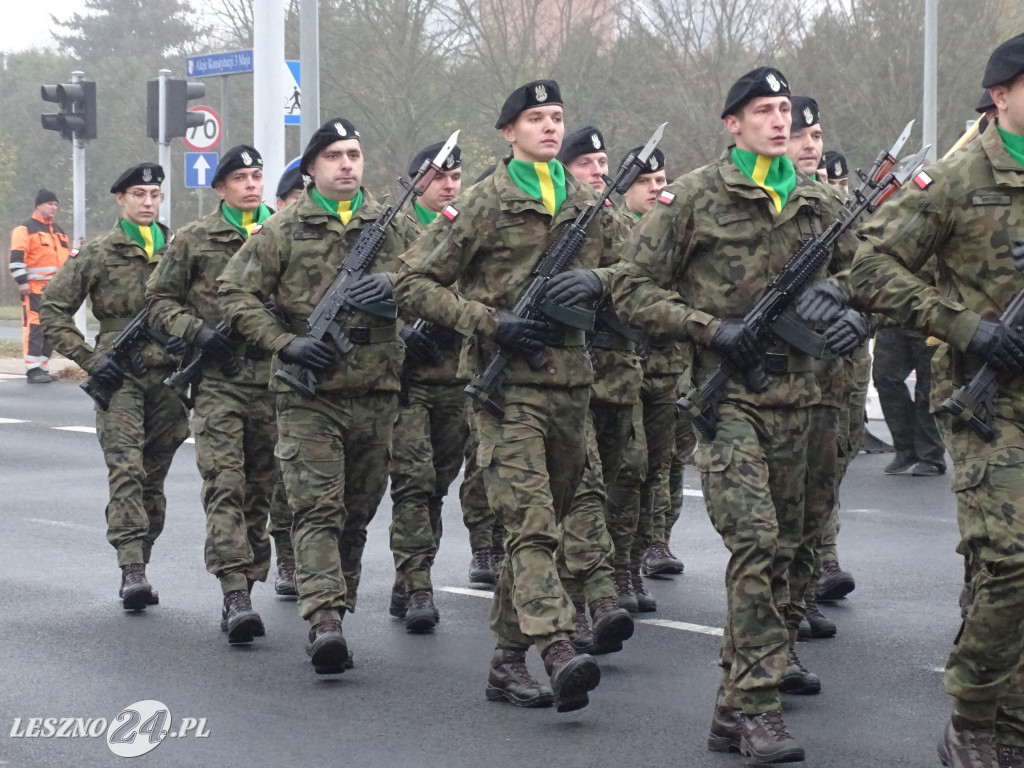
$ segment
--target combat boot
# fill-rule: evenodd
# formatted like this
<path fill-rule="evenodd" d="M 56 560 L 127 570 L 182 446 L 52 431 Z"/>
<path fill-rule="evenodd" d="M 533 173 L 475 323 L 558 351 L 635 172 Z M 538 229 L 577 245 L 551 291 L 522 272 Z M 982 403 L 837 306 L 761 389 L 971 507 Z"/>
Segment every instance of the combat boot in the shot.
<path fill-rule="evenodd" d="M 902 474 L 916 465 L 918 461 L 915 455 L 896 452 L 893 459 L 884 469 L 885 474 L 890 475 Z"/>
<path fill-rule="evenodd" d="M 395 618 L 401 619 L 405 619 L 409 598 L 406 592 L 403 578 L 400 574 L 396 574 L 391 594 L 389 610 L 390 615 Z"/>
<path fill-rule="evenodd" d="M 409 592 L 407 609 L 405 615 L 405 628 L 411 633 L 424 633 L 432 631 L 436 625 L 439 618 L 439 613 L 433 601 L 432 590 L 420 589 Z"/>
<path fill-rule="evenodd" d="M 715 706 L 708 741 L 708 750 L 715 752 L 739 752 L 742 732 L 742 711 L 733 707 Z"/>
<path fill-rule="evenodd" d="M 295 581 L 295 564 L 293 560 L 282 558 L 278 558 L 277 563 L 277 575 L 275 581 L 275 592 L 278 596 L 289 597 L 298 597 L 297 589 Z"/>
<path fill-rule="evenodd" d="M 815 592 L 817 601 L 834 601 L 844 597 L 855 589 L 854 577 L 848 572 L 841 570 L 838 562 L 834 560 L 823 561 L 821 572 Z"/>
<path fill-rule="evenodd" d="M 594 635 L 592 631 L 586 615 L 586 606 L 582 603 L 574 603 L 575 613 L 573 619 L 574 628 L 570 634 L 570 641 L 572 645 L 578 652 L 583 653 L 587 652 L 592 646 L 594 642 Z"/>
<path fill-rule="evenodd" d="M 595 660 L 587 653 L 576 653 L 571 643 L 563 640 L 554 642 L 546 648 L 542 654 L 545 668 L 549 676 L 557 712 L 566 712 L 581 709 L 589 703 L 588 692 L 596 688 L 600 681 L 600 670 Z"/>
<path fill-rule="evenodd" d="M 653 542 L 646 550 L 641 563 L 641 570 L 644 575 L 662 575 L 679 574 L 684 571 L 684 563 L 673 555 L 666 544 L 662 542 Z"/>
<path fill-rule="evenodd" d="M 787 665 L 780 684 L 780 692 L 797 695 L 812 695 L 820 693 L 821 687 L 820 679 L 803 665 L 798 658 L 794 648 L 790 648 L 787 661 Z"/>
<path fill-rule="evenodd" d="M 938 754 L 942 765 L 952 768 L 1000 768 L 1001 763 L 997 750 L 993 728 L 990 724 L 972 722 L 954 713 L 938 741 Z"/>
<path fill-rule="evenodd" d="M 997 746 L 997 755 L 999 768 L 1024 768 L 1024 748 L 1020 747 L 1001 744 Z"/>
<path fill-rule="evenodd" d="M 505 701 L 515 706 L 527 708 L 539 708 L 551 706 L 554 702 L 554 695 L 550 688 L 533 678 L 525 664 L 526 650 L 497 647 L 491 661 L 485 698 L 490 701 Z"/>
<path fill-rule="evenodd" d="M 469 568 L 468 577 L 470 582 L 482 584 L 495 585 L 497 580 L 495 571 L 492 562 L 490 547 L 482 547 L 473 550 L 471 562 Z"/>
<path fill-rule="evenodd" d="M 637 613 L 639 609 L 636 595 L 633 589 L 632 580 L 628 570 L 615 570 L 612 575 L 613 583 L 616 591 L 619 607 L 626 609 L 629 613 Z"/>
<path fill-rule="evenodd" d="M 224 594 L 221 625 L 221 630 L 228 632 L 228 641 L 230 645 L 251 643 L 256 636 L 263 636 L 266 631 L 259 615 L 253 609 L 249 592 L 245 590 L 233 590 Z"/>
<path fill-rule="evenodd" d="M 589 605 L 593 626 L 593 642 L 590 652 L 594 654 L 603 654 L 617 652 L 622 650 L 622 643 L 633 635 L 634 629 L 634 622 L 628 611 L 618 606 L 617 598 L 609 596 L 595 600 Z"/>
<path fill-rule="evenodd" d="M 738 713 L 741 728 L 739 751 L 745 756 L 751 758 L 754 764 L 772 764 L 803 761 L 805 757 L 804 749 L 789 733 L 780 710 L 774 710 L 754 715 Z"/>
<path fill-rule="evenodd" d="M 629 569 L 633 590 L 637 600 L 638 608 L 638 612 L 652 612 L 657 610 L 657 604 L 655 599 L 648 590 L 641 575 L 639 566 L 634 566 Z"/>
<path fill-rule="evenodd" d="M 812 638 L 817 639 L 834 637 L 837 632 L 837 625 L 822 614 L 816 602 L 807 600 L 805 618 L 801 621 L 797 637 L 802 640 Z"/>
<path fill-rule="evenodd" d="M 124 610 L 137 611 L 144 610 L 148 605 L 156 604 L 152 587 L 148 581 L 145 571 L 146 566 L 142 563 L 132 563 L 121 567 L 122 573 L 121 585 L 119 590 L 119 594 Z"/>
<path fill-rule="evenodd" d="M 342 634 L 342 624 L 340 620 L 330 619 L 321 622 L 312 627 L 309 632 L 309 640 L 305 649 L 317 674 L 340 674 L 353 666 L 352 659 L 348 651 L 346 642 Z"/>

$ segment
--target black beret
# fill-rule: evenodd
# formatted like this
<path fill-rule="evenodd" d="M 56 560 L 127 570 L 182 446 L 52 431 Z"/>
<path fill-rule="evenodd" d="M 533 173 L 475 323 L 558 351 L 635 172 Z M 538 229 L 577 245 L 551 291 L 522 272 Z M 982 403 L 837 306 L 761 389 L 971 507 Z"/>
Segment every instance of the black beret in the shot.
<path fill-rule="evenodd" d="M 831 180 L 837 180 L 847 177 L 849 174 L 847 162 L 845 156 L 840 152 L 833 150 L 828 150 L 823 155 L 827 176 Z"/>
<path fill-rule="evenodd" d="M 995 106 L 990 93 L 988 89 L 985 89 L 975 109 L 976 113 L 983 114 Z"/>
<path fill-rule="evenodd" d="M 35 207 L 45 203 L 54 202 L 59 202 L 55 193 L 45 188 L 41 188 L 37 193 L 35 200 Z"/>
<path fill-rule="evenodd" d="M 791 131 L 794 132 L 819 124 L 820 120 L 819 108 L 817 102 L 812 98 L 804 96 L 791 96 L 792 114 L 792 120 Z"/>
<path fill-rule="evenodd" d="M 223 180 L 227 175 L 236 170 L 255 167 L 263 168 L 263 159 L 259 152 L 250 145 L 239 145 L 229 149 L 220 160 L 210 186 L 214 187 Z"/>
<path fill-rule="evenodd" d="M 130 187 L 140 185 L 161 185 L 165 179 L 163 169 L 159 164 L 151 163 L 142 163 L 128 169 L 122 173 L 110 188 L 111 193 L 122 193 Z"/>
<path fill-rule="evenodd" d="M 647 161 L 640 169 L 638 175 L 642 175 L 656 173 L 665 170 L 665 157 L 661 149 L 656 147 Z M 622 159 L 619 165 L 620 169 L 630 155 L 638 156 L 644 147 L 636 147 L 628 152 Z"/>
<path fill-rule="evenodd" d="M 721 116 L 723 118 L 740 110 L 751 100 L 758 97 L 791 96 L 788 82 L 779 70 L 771 67 L 760 67 L 744 75 L 740 78 L 730 87 Z"/>
<path fill-rule="evenodd" d="M 988 61 L 981 85 L 985 88 L 989 88 L 1009 82 L 1024 72 L 1024 34 L 1020 34 L 1000 44 L 993 52 Z"/>
<path fill-rule="evenodd" d="M 495 126 L 499 130 L 511 123 L 525 110 L 536 107 L 563 104 L 558 84 L 553 80 L 536 80 L 521 86 L 509 95 L 502 107 Z"/>
<path fill-rule="evenodd" d="M 312 135 L 301 157 L 299 169 L 303 175 L 308 175 L 308 166 L 322 150 L 337 141 L 354 139 L 360 141 L 360 134 L 353 124 L 347 120 L 339 117 L 327 121 Z"/>
<path fill-rule="evenodd" d="M 607 151 L 603 136 L 597 128 L 589 125 L 565 137 L 557 158 L 564 166 L 583 155 Z"/>
<path fill-rule="evenodd" d="M 276 197 L 281 198 L 285 198 L 292 190 L 304 190 L 304 185 L 303 176 L 297 167 L 284 172 L 281 177 L 276 192 Z"/>
<path fill-rule="evenodd" d="M 424 148 L 417 153 L 410 164 L 408 174 L 411 177 L 417 173 L 425 160 L 433 160 L 444 145 L 443 141 Z M 444 163 L 443 171 L 450 171 L 461 166 L 461 151 L 460 146 L 456 145 L 446 159 Z"/>

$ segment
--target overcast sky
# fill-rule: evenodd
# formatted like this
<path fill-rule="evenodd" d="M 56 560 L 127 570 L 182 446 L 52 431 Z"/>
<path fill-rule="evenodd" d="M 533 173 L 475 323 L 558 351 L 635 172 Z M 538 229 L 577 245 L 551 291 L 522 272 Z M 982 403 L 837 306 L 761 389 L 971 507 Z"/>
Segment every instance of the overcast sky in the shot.
<path fill-rule="evenodd" d="M 14 52 L 36 47 L 51 47 L 50 14 L 62 20 L 69 18 L 75 12 L 82 13 L 85 9 L 84 0 L 46 0 L 46 2 L 5 2 L 4 23 L 0 25 L 0 52 Z"/>

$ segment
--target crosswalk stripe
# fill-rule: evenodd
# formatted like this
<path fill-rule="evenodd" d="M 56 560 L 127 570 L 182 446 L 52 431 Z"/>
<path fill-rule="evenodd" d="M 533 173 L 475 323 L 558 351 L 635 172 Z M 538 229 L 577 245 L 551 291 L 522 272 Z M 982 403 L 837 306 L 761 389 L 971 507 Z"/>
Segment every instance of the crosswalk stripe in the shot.
<path fill-rule="evenodd" d="M 437 587 L 438 590 L 455 594 L 459 594 L 473 596 L 490 598 L 493 599 L 493 592 L 484 590 L 454 587 Z"/>
<path fill-rule="evenodd" d="M 722 636 L 724 632 L 722 628 L 705 626 L 684 622 L 661 619 L 643 619 L 639 621 L 642 623 L 685 631 L 710 635 L 715 636 Z"/>

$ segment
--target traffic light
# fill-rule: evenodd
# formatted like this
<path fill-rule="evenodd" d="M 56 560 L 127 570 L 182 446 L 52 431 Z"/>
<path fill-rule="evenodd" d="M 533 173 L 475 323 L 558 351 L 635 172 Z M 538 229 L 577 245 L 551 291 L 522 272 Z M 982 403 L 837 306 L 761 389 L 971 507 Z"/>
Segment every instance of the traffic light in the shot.
<path fill-rule="evenodd" d="M 97 135 L 96 92 L 95 82 L 82 80 L 76 83 L 41 86 L 41 96 L 44 101 L 59 104 L 61 110 L 58 114 L 48 113 L 41 115 L 43 129 L 57 131 L 62 138 L 71 140 L 76 138 L 82 140 L 95 139 Z"/>
<path fill-rule="evenodd" d="M 166 114 L 165 139 L 184 136 L 190 128 L 202 126 L 206 118 L 201 114 L 188 112 L 188 102 L 203 97 L 206 91 L 204 83 L 169 79 L 165 81 L 166 97 L 165 110 Z M 159 141 L 159 80 L 150 80 L 147 85 L 147 136 Z"/>

